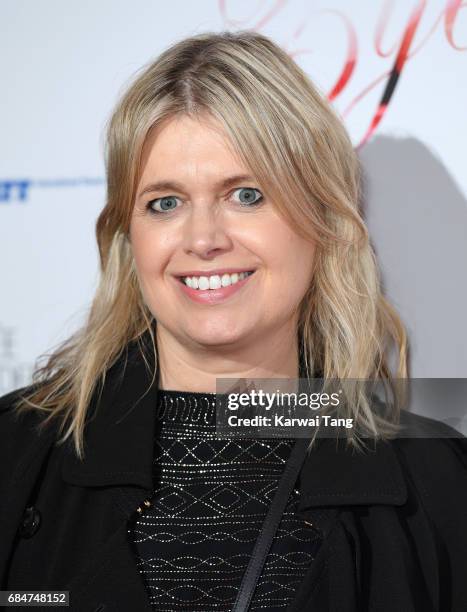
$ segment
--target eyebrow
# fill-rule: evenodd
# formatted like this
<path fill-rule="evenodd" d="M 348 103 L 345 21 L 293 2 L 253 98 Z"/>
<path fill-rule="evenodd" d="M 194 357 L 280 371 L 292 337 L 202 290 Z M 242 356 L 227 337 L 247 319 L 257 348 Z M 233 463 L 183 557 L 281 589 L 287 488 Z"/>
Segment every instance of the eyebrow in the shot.
<path fill-rule="evenodd" d="M 139 198 L 148 193 L 166 190 L 183 191 L 183 185 L 174 181 L 158 181 L 146 185 L 139 194 Z M 242 181 L 255 181 L 253 176 L 245 174 L 240 174 L 224 178 L 217 182 L 215 185 L 217 189 L 227 188 Z"/>

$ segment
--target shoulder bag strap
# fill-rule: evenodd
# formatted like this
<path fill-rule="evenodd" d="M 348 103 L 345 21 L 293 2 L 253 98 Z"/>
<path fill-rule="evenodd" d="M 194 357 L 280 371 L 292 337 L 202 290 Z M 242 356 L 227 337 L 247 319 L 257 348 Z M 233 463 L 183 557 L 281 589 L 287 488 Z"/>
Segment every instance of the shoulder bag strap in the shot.
<path fill-rule="evenodd" d="M 242 580 L 232 612 L 247 612 L 255 591 L 275 534 L 279 525 L 291 492 L 295 484 L 306 456 L 310 440 L 306 438 L 298 438 L 295 443 L 285 467 L 276 492 L 264 521 L 247 568 Z"/>

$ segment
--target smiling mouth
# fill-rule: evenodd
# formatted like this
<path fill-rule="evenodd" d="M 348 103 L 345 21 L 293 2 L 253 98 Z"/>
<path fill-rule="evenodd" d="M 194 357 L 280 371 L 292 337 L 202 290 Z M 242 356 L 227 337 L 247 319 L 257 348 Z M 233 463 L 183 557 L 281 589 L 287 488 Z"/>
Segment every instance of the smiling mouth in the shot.
<path fill-rule="evenodd" d="M 195 289 L 201 291 L 218 290 L 236 284 L 252 275 L 256 271 L 254 270 L 237 273 L 206 276 L 177 277 L 181 283 L 192 289 Z"/>

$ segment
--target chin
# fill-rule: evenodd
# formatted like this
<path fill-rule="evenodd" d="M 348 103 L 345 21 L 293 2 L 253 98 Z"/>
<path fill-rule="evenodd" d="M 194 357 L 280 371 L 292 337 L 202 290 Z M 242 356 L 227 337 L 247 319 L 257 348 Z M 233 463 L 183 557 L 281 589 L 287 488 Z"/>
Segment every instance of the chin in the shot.
<path fill-rule="evenodd" d="M 217 347 L 228 346 L 237 343 L 246 337 L 242 334 L 201 334 L 199 332 L 191 336 L 192 340 L 196 342 L 201 345 L 208 347 Z"/>
<path fill-rule="evenodd" d="M 224 345 L 230 345 L 244 341 L 248 336 L 250 332 L 246 329 L 241 329 L 237 326 L 232 326 L 232 328 L 220 323 L 216 325 L 211 322 L 208 324 L 200 324 L 186 330 L 186 335 L 199 344 L 209 347 L 220 347 Z"/>

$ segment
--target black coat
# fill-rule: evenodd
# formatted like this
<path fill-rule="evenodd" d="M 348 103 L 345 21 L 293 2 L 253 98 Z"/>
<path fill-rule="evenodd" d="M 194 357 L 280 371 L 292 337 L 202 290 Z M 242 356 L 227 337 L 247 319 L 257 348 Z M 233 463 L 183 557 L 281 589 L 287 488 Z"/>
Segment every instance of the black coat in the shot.
<path fill-rule="evenodd" d="M 83 464 L 73 455 L 71 443 L 55 446 L 56 426 L 46 429 L 40 436 L 33 427 L 40 419 L 34 412 L 16 421 L 10 408 L 19 390 L 0 398 L 0 584 L 2 590 L 69 590 L 70 610 L 78 612 L 127 612 L 152 610 L 127 538 L 127 521 L 152 491 L 153 416 L 157 398 L 157 384 L 135 405 L 151 379 L 142 361 L 130 354 L 125 370 L 122 356 L 109 371 L 100 401 L 93 397 L 85 438 L 87 455 Z M 443 439 L 400 439 L 380 443 L 362 456 L 342 447 L 336 450 L 335 440 L 321 438 L 303 468 L 297 485 L 300 492 L 300 510 L 304 519 L 315 523 L 326 534 L 321 548 L 288 612 L 465 612 L 467 608 L 467 440 L 452 429 L 433 420 L 406 416 L 414 428 L 448 436 Z"/>

